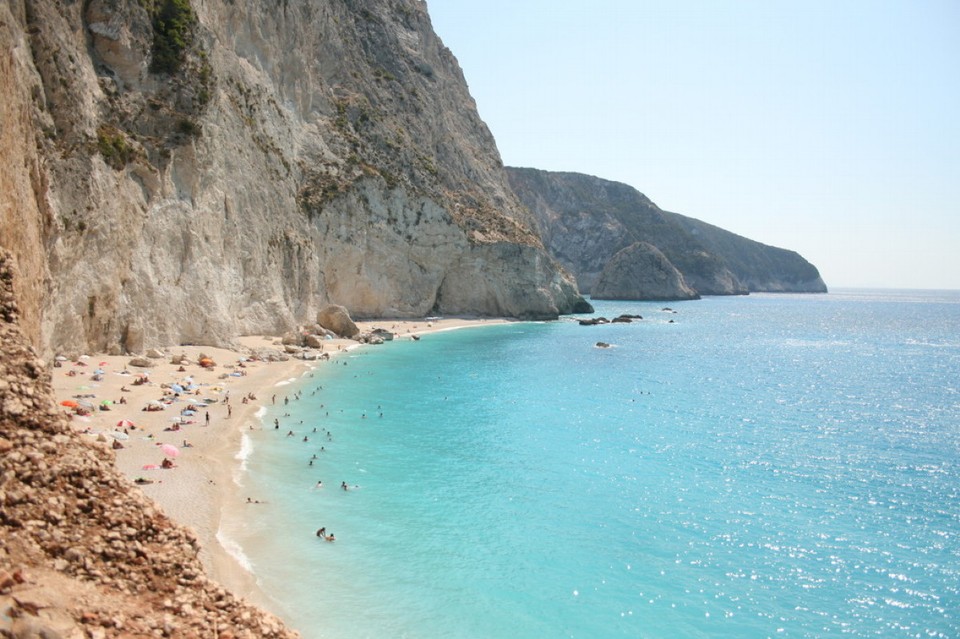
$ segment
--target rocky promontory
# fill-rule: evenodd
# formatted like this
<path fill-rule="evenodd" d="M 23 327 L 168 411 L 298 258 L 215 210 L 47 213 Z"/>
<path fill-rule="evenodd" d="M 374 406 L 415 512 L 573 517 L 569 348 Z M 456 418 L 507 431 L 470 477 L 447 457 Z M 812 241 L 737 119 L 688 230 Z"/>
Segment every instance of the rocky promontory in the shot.
<path fill-rule="evenodd" d="M 637 242 L 619 251 L 607 262 L 592 291 L 593 299 L 610 300 L 642 300 L 661 301 L 699 299 L 699 295 L 685 283 L 683 276 L 655 246 L 645 242 Z"/>
<path fill-rule="evenodd" d="M 793 251 L 767 246 L 694 219 L 664 211 L 632 186 L 582 174 L 507 167 L 511 187 L 534 215 L 544 244 L 554 257 L 575 275 L 580 290 L 594 296 L 602 273 L 620 252 L 642 241 L 656 247 L 671 266 L 681 273 L 686 286 L 701 295 L 733 295 L 754 292 L 825 292 L 826 288 L 816 268 Z M 623 273 L 625 256 L 617 257 L 616 270 Z M 648 259 L 649 252 L 634 251 L 636 259 Z M 640 277 L 640 264 L 634 272 Z M 684 295 L 678 288 L 677 297 Z"/>

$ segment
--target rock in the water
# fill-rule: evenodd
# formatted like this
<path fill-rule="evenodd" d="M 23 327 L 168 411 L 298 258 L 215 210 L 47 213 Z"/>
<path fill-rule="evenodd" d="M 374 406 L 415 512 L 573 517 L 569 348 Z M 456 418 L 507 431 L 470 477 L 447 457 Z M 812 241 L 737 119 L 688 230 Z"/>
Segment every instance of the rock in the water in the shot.
<path fill-rule="evenodd" d="M 577 322 L 583 326 L 591 326 L 610 323 L 605 317 L 597 317 L 595 318 L 582 319 Z"/>
<path fill-rule="evenodd" d="M 317 313 L 317 321 L 321 326 L 333 332 L 340 337 L 351 338 L 355 337 L 359 332 L 358 328 L 351 318 L 346 308 L 342 306 L 332 304 L 327 306 Z"/>
<path fill-rule="evenodd" d="M 671 300 L 698 299 L 699 295 L 685 283 L 683 276 L 657 248 L 647 242 L 637 242 L 616 253 L 603 269 L 592 294 L 594 299 L 627 300 Z"/>

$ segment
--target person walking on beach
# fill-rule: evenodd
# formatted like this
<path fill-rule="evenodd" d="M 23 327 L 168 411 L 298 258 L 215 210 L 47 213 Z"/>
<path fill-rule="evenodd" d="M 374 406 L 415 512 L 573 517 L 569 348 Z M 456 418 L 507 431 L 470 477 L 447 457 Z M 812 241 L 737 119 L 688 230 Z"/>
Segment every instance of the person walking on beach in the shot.
<path fill-rule="evenodd" d="M 210 418 L 209 411 L 205 411 L 205 422 L 206 426 L 209 426 L 210 424 Z"/>

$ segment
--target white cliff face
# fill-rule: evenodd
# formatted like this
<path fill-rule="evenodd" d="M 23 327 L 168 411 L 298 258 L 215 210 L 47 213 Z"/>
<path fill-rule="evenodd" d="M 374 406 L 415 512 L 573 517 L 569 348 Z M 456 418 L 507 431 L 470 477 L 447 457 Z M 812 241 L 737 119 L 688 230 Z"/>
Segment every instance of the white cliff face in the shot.
<path fill-rule="evenodd" d="M 523 207 L 509 189 L 493 139 L 479 117 L 455 60 L 432 31 L 424 3 L 417 0 L 286 0 L 277 4 L 238 0 L 94 0 L 66 5 L 50 0 L 4 0 L 6 41 L 19 43 L 19 65 L 4 65 L 5 86 L 35 86 L 12 103 L 27 123 L 11 145 L 27 167 L 14 174 L 27 184 L 33 147 L 37 175 L 21 209 L 33 235 L 1 238 L 37 278 L 47 278 L 36 306 L 43 308 L 42 339 L 49 350 L 121 347 L 130 351 L 171 343 L 227 343 L 238 334 L 284 331 L 310 319 L 328 302 L 344 305 L 357 317 L 413 317 L 433 312 L 548 317 L 571 311 L 579 298 L 572 280 L 546 254 Z M 187 6 L 195 25 L 176 71 L 156 72 L 156 31 L 150 12 L 165 5 Z M 4 208 L 0 224 L 12 228 L 15 214 Z"/>

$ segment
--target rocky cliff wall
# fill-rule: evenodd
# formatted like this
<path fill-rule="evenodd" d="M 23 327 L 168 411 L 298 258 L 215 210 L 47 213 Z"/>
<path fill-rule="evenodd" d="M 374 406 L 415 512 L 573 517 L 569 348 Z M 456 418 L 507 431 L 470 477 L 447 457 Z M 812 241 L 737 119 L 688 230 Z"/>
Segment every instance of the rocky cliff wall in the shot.
<path fill-rule="evenodd" d="M 36 128 L 34 102 L 42 92 L 42 86 L 34 65 L 27 35 L 20 26 L 24 19 L 22 9 L 0 1 L 0 131 L 0 156 L 4 165 L 0 171 L 0 245 L 9 247 L 19 258 L 15 264 L 11 263 L 8 268 L 16 269 L 20 283 L 17 300 L 23 320 L 23 331 L 34 344 L 40 343 L 40 321 L 42 314 L 43 291 L 48 274 L 44 246 L 44 241 L 50 221 L 50 213 L 43 196 L 47 189 L 47 176 L 37 149 L 37 136 L 43 133 Z"/>
<path fill-rule="evenodd" d="M 149 345 L 187 342 L 225 344 L 238 334 L 282 331 L 309 320 L 327 301 L 342 304 L 358 317 L 475 313 L 544 318 L 573 310 L 582 301 L 573 282 L 543 248 L 530 217 L 509 188 L 493 138 L 479 117 L 455 59 L 433 32 L 424 3 L 418 0 L 285 0 L 276 4 L 237 0 L 1 0 L 5 56 L 0 80 L 11 98 L 4 105 L 3 149 L 11 152 L 10 189 L 1 194 L 0 243 L 10 248 L 29 283 L 21 297 L 27 316 L 43 319 L 33 337 L 48 350 L 115 349 L 138 351 Z"/>
<path fill-rule="evenodd" d="M 815 267 L 794 252 L 764 245 L 690 218 L 663 211 L 641 193 L 627 185 L 577 173 L 549 172 L 535 169 L 507 167 L 510 185 L 534 215 L 546 248 L 576 277 L 581 291 L 592 293 L 603 271 L 617 254 L 616 268 L 608 273 L 608 282 L 615 270 L 618 281 L 630 271 L 623 250 L 639 242 L 655 246 L 666 260 L 682 274 L 685 285 L 677 283 L 670 294 L 677 300 L 689 297 L 686 285 L 700 295 L 724 295 L 763 291 L 825 292 L 826 288 Z M 650 257 L 649 251 L 630 251 L 638 259 Z M 667 292 L 661 289 L 658 296 L 661 300 Z"/>

